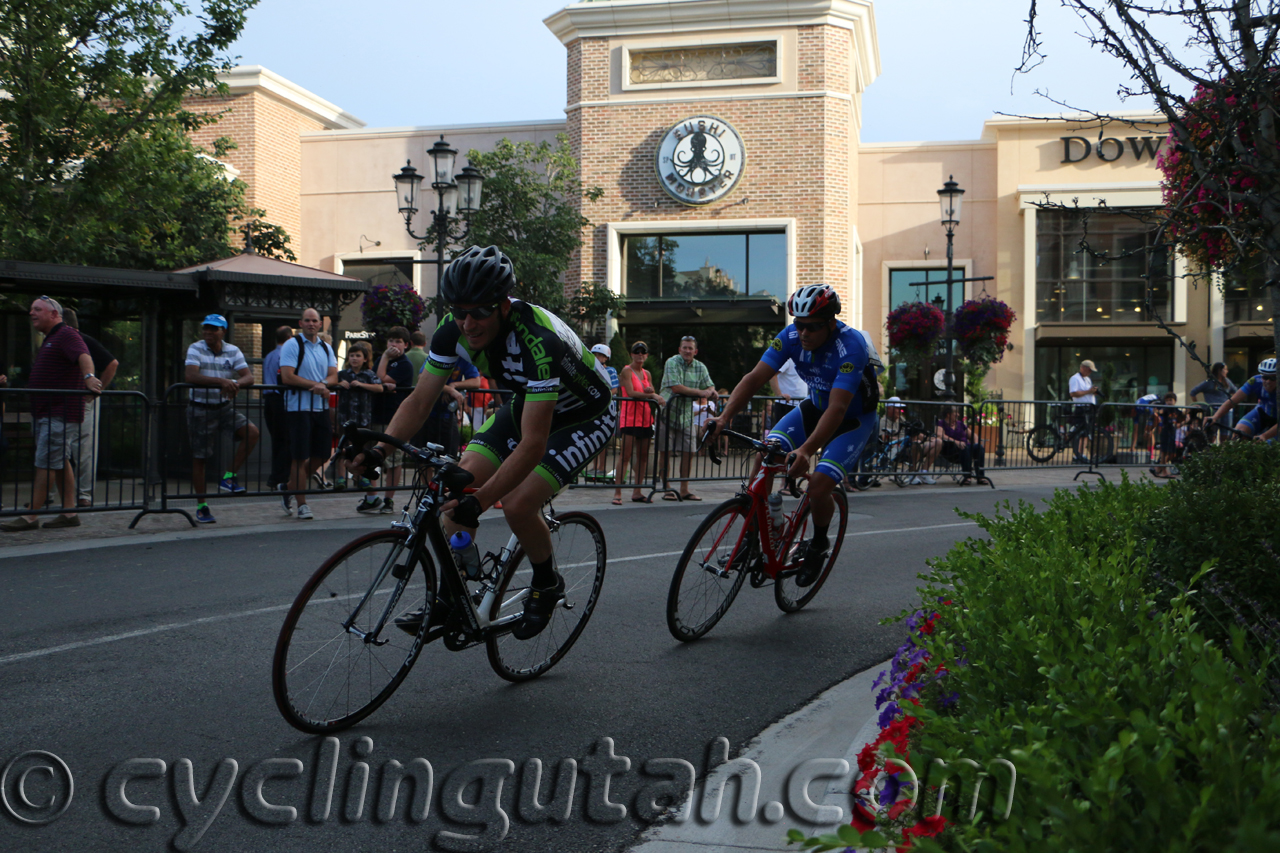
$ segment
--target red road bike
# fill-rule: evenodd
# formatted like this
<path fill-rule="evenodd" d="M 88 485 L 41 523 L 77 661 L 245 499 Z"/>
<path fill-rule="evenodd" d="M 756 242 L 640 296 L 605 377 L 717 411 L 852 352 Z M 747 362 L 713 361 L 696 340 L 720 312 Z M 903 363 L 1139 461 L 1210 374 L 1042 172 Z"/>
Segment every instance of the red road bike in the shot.
<path fill-rule="evenodd" d="M 809 538 L 811 512 L 807 494 L 798 493 L 790 481 L 792 500 L 798 495 L 798 502 L 783 504 L 780 523 L 773 523 L 768 502 L 776 477 L 785 475 L 788 452 L 778 441 L 764 442 L 726 429 L 721 433 L 741 440 L 761 454 L 762 463 L 739 494 L 716 507 L 698 526 L 680 557 L 671 582 L 667 603 L 667 624 L 672 635 L 679 641 L 693 641 L 705 635 L 725 614 L 747 579 L 755 589 L 773 583 L 776 604 L 785 612 L 797 612 L 813 599 L 827 578 L 839 554 L 847 525 L 848 511 L 845 494 L 839 488 L 832 493 L 837 505 L 829 533 L 830 553 L 816 581 L 808 587 L 799 587 L 793 578 L 800 567 Z M 713 464 L 721 463 L 712 444 L 707 449 Z"/>

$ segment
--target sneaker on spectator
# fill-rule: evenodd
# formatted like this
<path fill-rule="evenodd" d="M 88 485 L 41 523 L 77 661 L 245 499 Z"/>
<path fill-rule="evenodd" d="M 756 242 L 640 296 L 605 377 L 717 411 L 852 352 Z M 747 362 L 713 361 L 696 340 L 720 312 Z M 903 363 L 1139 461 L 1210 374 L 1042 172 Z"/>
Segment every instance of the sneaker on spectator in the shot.
<path fill-rule="evenodd" d="M 297 515 L 298 519 L 309 520 L 314 518 L 313 514 L 308 505 L 304 503 L 299 505 Z"/>
<path fill-rule="evenodd" d="M 209 523 L 216 523 L 216 521 L 207 505 L 202 505 L 197 507 L 195 518 L 198 523 L 208 524 Z"/>
<path fill-rule="evenodd" d="M 926 471 L 922 472 L 915 478 L 920 485 L 935 485 L 937 481 Z"/>
<path fill-rule="evenodd" d="M 384 499 L 378 511 L 381 514 L 390 514 L 396 512 L 395 507 L 392 501 Z"/>
<path fill-rule="evenodd" d="M 291 516 L 293 508 L 293 502 L 292 495 L 286 492 L 282 496 L 282 500 L 283 510 L 285 514 Z"/>
<path fill-rule="evenodd" d="M 312 478 L 316 482 L 317 488 L 324 489 L 328 489 L 333 485 L 325 478 L 324 473 L 320 470 L 318 470 L 313 473 Z"/>
<path fill-rule="evenodd" d="M 373 497 L 365 496 L 358 504 L 356 508 L 357 512 L 367 513 L 376 511 L 381 506 L 382 502 L 381 498 L 374 496 Z"/>
<path fill-rule="evenodd" d="M 220 490 L 234 494 L 241 494 L 246 491 L 245 487 L 241 486 L 233 475 L 232 477 L 224 477 L 221 481 L 220 486 Z"/>

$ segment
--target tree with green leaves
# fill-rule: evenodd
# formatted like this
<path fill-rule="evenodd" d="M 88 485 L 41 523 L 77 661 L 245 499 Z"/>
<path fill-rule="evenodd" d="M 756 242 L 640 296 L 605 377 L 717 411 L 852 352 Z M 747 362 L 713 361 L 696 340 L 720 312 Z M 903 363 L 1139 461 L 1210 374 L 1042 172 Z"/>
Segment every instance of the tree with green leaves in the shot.
<path fill-rule="evenodd" d="M 173 269 L 233 254 L 236 223 L 263 215 L 246 206 L 243 183 L 231 179 L 219 158 L 232 146 L 221 139 L 211 151 L 201 151 L 188 134 L 217 120 L 218 114 L 189 110 L 184 100 L 192 94 L 225 91 L 216 76 L 232 64 L 222 53 L 235 41 L 255 0 L 204 0 L 195 12 L 175 0 L 0 0 L 0 239 L 0 258 L 149 269 Z M 292 259 L 286 236 L 277 226 L 255 222 L 259 252 Z"/>
<path fill-rule="evenodd" d="M 569 320 L 581 332 L 587 332 L 621 305 L 621 299 L 606 287 L 589 282 L 570 283 L 567 294 L 563 278 L 573 252 L 582 245 L 582 231 L 589 223 L 575 203 L 581 197 L 593 202 L 603 195 L 601 187 L 583 187 L 567 136 L 559 134 L 556 143 L 500 140 L 491 152 L 469 151 L 468 159 L 485 177 L 480 210 L 472 216 L 468 242 L 478 245 L 497 245 L 512 259 L 518 279 L 516 297 L 543 306 Z"/>

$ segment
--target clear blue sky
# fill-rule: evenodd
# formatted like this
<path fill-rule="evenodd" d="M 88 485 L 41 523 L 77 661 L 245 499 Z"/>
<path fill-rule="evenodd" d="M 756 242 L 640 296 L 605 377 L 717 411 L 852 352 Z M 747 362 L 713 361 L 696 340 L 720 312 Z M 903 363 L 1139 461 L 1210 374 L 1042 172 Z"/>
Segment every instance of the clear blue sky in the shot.
<path fill-rule="evenodd" d="M 562 46 L 541 21 L 564 4 L 543 0 L 476 0 L 468 5 L 381 0 L 366 3 L 332 0 L 264 0 L 250 13 L 244 34 L 233 50 L 240 63 L 265 66 L 376 127 L 498 122 L 561 118 L 565 104 L 565 54 Z M 1029 74 L 1014 76 L 1025 32 L 1026 0 L 881 0 L 874 5 L 883 73 L 865 93 L 862 138 L 865 142 L 974 139 L 980 134 L 982 122 L 998 111 L 1025 114 L 1056 112 L 1061 108 L 1035 94 L 1040 89 L 1062 101 L 1101 110 L 1139 110 L 1148 104 L 1118 101 L 1116 87 L 1126 76 L 1115 62 L 1091 50 L 1075 33 L 1083 29 L 1078 19 L 1049 0 L 1040 4 L 1047 31 L 1045 64 Z"/>

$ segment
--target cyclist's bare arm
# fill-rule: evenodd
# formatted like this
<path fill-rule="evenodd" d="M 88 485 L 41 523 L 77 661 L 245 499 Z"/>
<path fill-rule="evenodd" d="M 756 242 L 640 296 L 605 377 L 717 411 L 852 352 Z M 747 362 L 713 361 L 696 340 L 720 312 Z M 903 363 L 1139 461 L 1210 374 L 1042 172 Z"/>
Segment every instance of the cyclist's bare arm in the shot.
<path fill-rule="evenodd" d="M 493 476 L 476 491 L 474 495 L 482 509 L 487 509 L 512 491 L 530 475 L 545 455 L 556 403 L 555 399 L 524 402 L 520 421 L 521 438 L 509 457 L 504 461 Z"/>
<path fill-rule="evenodd" d="M 1237 390 L 1228 400 L 1224 402 L 1214 414 L 1211 419 L 1216 422 L 1226 415 L 1234 406 L 1243 401 L 1246 396 L 1242 391 Z"/>
<path fill-rule="evenodd" d="M 714 425 L 715 432 L 718 433 L 731 423 L 732 417 L 744 408 L 753 396 L 773 378 L 777 375 L 777 371 L 762 360 L 738 382 L 720 414 L 709 422 Z"/>
<path fill-rule="evenodd" d="M 1280 424 L 1274 424 L 1260 435 L 1256 437 L 1256 440 L 1260 440 L 1264 441 L 1276 438 L 1278 430 L 1280 430 Z"/>
<path fill-rule="evenodd" d="M 385 432 L 403 441 L 408 441 L 417 431 L 425 421 L 447 382 L 447 377 L 424 371 L 412 392 L 401 402 Z M 357 476 L 363 474 L 365 462 L 364 454 L 360 453 L 347 466 Z M 378 446 L 385 452 L 390 447 L 381 441 Z"/>

